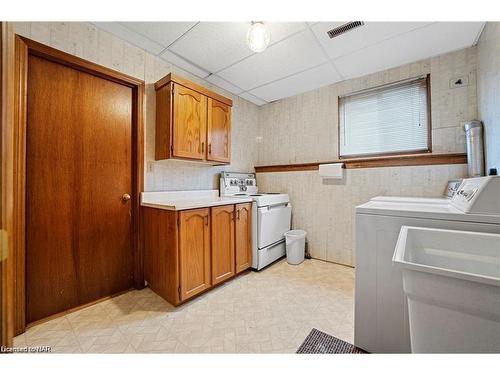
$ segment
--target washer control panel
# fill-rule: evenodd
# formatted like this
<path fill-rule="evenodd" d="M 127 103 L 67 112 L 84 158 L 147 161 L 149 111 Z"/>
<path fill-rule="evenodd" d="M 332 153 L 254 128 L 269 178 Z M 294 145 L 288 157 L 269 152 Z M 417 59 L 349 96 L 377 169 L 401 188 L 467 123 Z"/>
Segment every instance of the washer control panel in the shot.
<path fill-rule="evenodd" d="M 486 177 L 481 177 L 464 179 L 451 201 L 454 206 L 465 213 L 492 214 L 498 215 L 500 212 L 497 212 L 497 207 L 500 195 L 500 176 L 488 176 Z"/>

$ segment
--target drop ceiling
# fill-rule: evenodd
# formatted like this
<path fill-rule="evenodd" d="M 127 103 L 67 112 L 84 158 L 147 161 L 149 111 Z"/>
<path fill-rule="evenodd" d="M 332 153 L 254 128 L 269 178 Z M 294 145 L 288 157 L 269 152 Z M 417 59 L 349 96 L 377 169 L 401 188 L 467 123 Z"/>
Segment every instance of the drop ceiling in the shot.
<path fill-rule="evenodd" d="M 215 85 L 258 105 L 264 104 L 344 80 L 361 76 L 471 46 L 475 44 L 484 26 L 484 22 L 367 22 L 363 25 L 331 40 L 326 32 L 346 22 L 270 22 L 271 44 L 264 52 L 254 53 L 246 46 L 246 33 L 250 23 L 222 22 L 96 22 L 95 25 Z"/>

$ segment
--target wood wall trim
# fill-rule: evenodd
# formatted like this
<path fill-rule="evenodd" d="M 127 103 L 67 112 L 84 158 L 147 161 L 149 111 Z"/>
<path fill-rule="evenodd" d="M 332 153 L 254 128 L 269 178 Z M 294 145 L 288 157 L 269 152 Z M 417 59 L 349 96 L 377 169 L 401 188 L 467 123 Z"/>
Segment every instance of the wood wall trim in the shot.
<path fill-rule="evenodd" d="M 191 89 L 200 93 L 208 97 L 212 98 L 229 106 L 232 106 L 233 104 L 232 100 L 210 90 L 202 86 L 188 80 L 173 73 L 169 73 L 169 74 L 162 78 L 154 84 L 155 90 L 157 90 L 171 82 L 174 82 L 187 88 Z"/>
<path fill-rule="evenodd" d="M 320 164 L 337 163 L 344 163 L 344 169 L 372 168 L 390 167 L 405 166 L 436 165 L 451 164 L 467 164 L 467 155 L 463 153 L 437 154 L 425 153 L 427 154 L 418 154 L 367 158 L 345 159 L 321 162 L 316 162 L 296 164 L 257 166 L 255 168 L 256 173 L 290 172 L 318 170 Z"/>
<path fill-rule="evenodd" d="M 14 155 L 14 230 L 13 234 L 14 248 L 13 250 L 15 266 L 15 280 L 14 287 L 15 299 L 14 334 L 17 335 L 25 332 L 26 318 L 25 283 L 25 168 L 25 138 L 27 106 L 26 99 L 28 54 L 28 50 L 27 46 L 19 36 L 16 36 L 15 45 L 15 119 L 14 129 L 15 146 Z"/>
<path fill-rule="evenodd" d="M 14 129 L 14 186 L 13 190 L 14 202 L 13 256 L 14 260 L 14 334 L 18 335 L 24 332 L 26 328 L 25 273 L 25 173 L 26 151 L 25 139 L 27 103 L 27 71 L 29 54 L 38 56 L 132 88 L 133 92 L 133 128 L 132 132 L 133 142 L 133 219 L 134 275 L 134 286 L 139 289 L 144 287 L 144 279 L 140 211 L 140 194 L 143 190 L 144 178 L 144 100 L 145 93 L 144 81 L 66 53 L 23 37 L 15 35 L 15 69 L 14 80 L 15 84 Z"/>
<path fill-rule="evenodd" d="M 0 345 L 8 347 L 13 346 L 14 326 L 14 268 L 13 245 L 13 228 L 14 222 L 13 199 L 14 177 L 13 173 L 14 157 L 14 60 L 15 53 L 14 46 L 14 34 L 12 24 L 1 21 L 0 26 L 0 123 L 1 127 L 0 138 L 0 224 L 1 231 L 0 241 Z"/>
<path fill-rule="evenodd" d="M 144 81 L 112 69 L 103 66 L 78 57 L 62 51 L 53 48 L 35 41 L 19 35 L 16 35 L 16 39 L 23 42 L 30 54 L 32 54 L 44 58 L 48 60 L 60 63 L 105 79 L 111 80 L 130 87 L 135 87 L 144 83 Z"/>
<path fill-rule="evenodd" d="M 145 287 L 144 276 L 144 261 L 142 233 L 140 195 L 144 188 L 144 128 L 145 108 L 144 104 L 145 94 L 145 84 L 142 81 L 135 86 L 134 95 L 135 107 L 132 115 L 134 123 L 133 128 L 133 144 L 134 148 L 133 167 L 133 180 L 134 186 L 133 199 L 133 240 L 135 244 L 134 249 L 134 285 L 136 289 L 142 289 Z"/>

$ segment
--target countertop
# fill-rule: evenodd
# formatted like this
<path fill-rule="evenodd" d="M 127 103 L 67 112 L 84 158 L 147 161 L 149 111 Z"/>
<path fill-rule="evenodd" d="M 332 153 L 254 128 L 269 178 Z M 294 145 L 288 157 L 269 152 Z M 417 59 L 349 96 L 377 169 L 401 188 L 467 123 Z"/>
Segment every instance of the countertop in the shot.
<path fill-rule="evenodd" d="M 141 193 L 141 205 L 143 206 L 175 211 L 209 207 L 241 203 L 252 202 L 252 197 L 219 197 L 219 190 L 191 190 L 189 191 L 150 192 L 145 192 Z"/>

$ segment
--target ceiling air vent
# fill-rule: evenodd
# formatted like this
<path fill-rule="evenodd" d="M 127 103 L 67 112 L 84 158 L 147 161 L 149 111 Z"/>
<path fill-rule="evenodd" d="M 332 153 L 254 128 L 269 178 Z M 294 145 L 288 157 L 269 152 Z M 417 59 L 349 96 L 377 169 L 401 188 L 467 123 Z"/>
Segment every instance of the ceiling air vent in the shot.
<path fill-rule="evenodd" d="M 347 23 L 337 27 L 331 30 L 327 31 L 328 36 L 332 39 L 338 36 L 356 28 L 364 25 L 364 21 L 353 21 L 348 23 Z"/>

